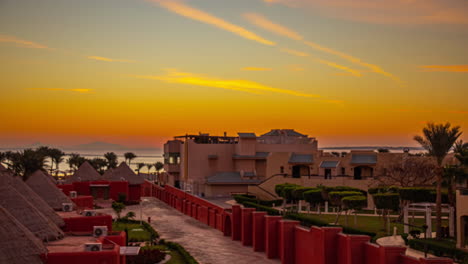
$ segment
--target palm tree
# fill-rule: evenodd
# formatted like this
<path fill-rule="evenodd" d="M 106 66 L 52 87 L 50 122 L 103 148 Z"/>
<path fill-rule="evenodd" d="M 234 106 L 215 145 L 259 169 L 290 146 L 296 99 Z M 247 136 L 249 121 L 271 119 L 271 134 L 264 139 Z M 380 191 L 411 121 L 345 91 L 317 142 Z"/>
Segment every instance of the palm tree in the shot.
<path fill-rule="evenodd" d="M 98 171 L 101 175 L 104 174 L 105 170 L 104 169 L 107 165 L 107 160 L 103 159 L 104 158 L 100 158 L 96 157 L 98 158 L 94 158 L 90 160 L 88 160 L 88 161 L 92 167 Z"/>
<path fill-rule="evenodd" d="M 65 153 L 59 149 L 57 149 L 53 148 L 55 149 L 50 149 L 49 154 L 49 156 L 54 163 L 55 163 L 56 169 L 56 176 L 58 176 L 59 166 L 64 160 Z"/>
<path fill-rule="evenodd" d="M 127 152 L 125 153 L 124 154 L 125 160 L 128 164 L 129 166 L 131 165 L 131 161 L 137 157 L 133 152 Z"/>
<path fill-rule="evenodd" d="M 150 171 L 153 166 L 154 165 L 149 163 L 147 164 L 146 165 L 146 166 L 148 170 L 148 180 L 150 176 Z"/>
<path fill-rule="evenodd" d="M 76 171 L 78 169 L 79 165 L 79 160 L 83 158 L 78 154 L 76 153 L 71 153 L 69 157 L 66 162 L 67 162 L 70 168 L 70 170 Z"/>
<path fill-rule="evenodd" d="M 116 168 L 118 163 L 118 159 L 116 154 L 113 152 L 108 152 L 104 154 L 104 157 L 107 161 L 107 167 L 108 169 L 112 168 Z"/>
<path fill-rule="evenodd" d="M 10 158 L 11 166 L 14 173 L 23 177 L 23 180 L 27 180 L 35 171 L 40 170 L 44 170 L 45 160 L 46 157 L 43 152 L 35 150 L 30 149 L 26 149 L 21 152 L 17 152 L 12 154 Z"/>
<path fill-rule="evenodd" d="M 437 178 L 436 201 L 436 229 L 437 231 L 436 236 L 438 239 L 442 238 L 442 214 L 441 210 L 442 196 L 443 168 L 442 163 L 444 159 L 462 133 L 459 126 L 451 127 L 451 123 L 441 124 L 428 123 L 424 129 L 423 127 L 423 137 L 419 136 L 415 136 L 414 138 L 422 147 L 428 151 L 429 156 L 431 156 L 437 161 L 437 173 L 436 171 Z"/>
<path fill-rule="evenodd" d="M 156 162 L 154 165 L 155 168 L 158 176 L 158 179 L 157 179 L 159 182 L 159 176 L 160 170 L 162 170 L 164 166 L 162 162 Z"/>
<path fill-rule="evenodd" d="M 145 167 L 145 163 L 137 163 L 137 169 L 136 170 L 138 171 L 138 175 L 140 175 L 140 172 L 143 167 Z"/>
<path fill-rule="evenodd" d="M 43 155 L 47 158 L 50 158 L 50 174 L 52 174 L 53 168 L 54 160 L 52 156 L 55 149 L 50 148 L 47 146 L 41 146 L 36 149 L 36 151 L 37 151 Z"/>

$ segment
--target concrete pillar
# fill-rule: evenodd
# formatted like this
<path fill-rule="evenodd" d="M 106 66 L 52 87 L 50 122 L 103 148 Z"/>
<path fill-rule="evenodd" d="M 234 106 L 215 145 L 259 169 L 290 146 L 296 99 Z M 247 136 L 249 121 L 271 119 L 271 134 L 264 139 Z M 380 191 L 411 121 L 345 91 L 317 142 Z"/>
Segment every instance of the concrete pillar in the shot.
<path fill-rule="evenodd" d="M 269 215 L 265 216 L 265 251 L 268 259 L 269 258 L 270 259 L 279 257 L 278 246 L 278 239 L 279 235 L 278 234 L 278 222 L 283 218 L 280 216 L 267 216 Z"/>
<path fill-rule="evenodd" d="M 329 211 L 329 205 L 328 201 L 325 201 L 325 213 L 328 213 Z"/>
<path fill-rule="evenodd" d="M 279 253 L 282 264 L 295 264 L 295 227 L 301 222 L 297 221 L 285 220 L 280 220 L 279 223 Z"/>
<path fill-rule="evenodd" d="M 252 219 L 252 214 L 255 210 L 255 208 L 242 208 L 241 213 L 241 237 L 242 245 L 245 246 L 251 246 L 252 244 L 252 228 L 253 230 L 252 224 L 253 226 Z"/>
<path fill-rule="evenodd" d="M 450 237 L 455 237 L 455 211 L 453 207 L 449 207 L 449 233 Z"/>
<path fill-rule="evenodd" d="M 252 212 L 252 220 L 253 224 L 252 233 L 253 235 L 252 240 L 253 250 L 259 252 L 265 251 L 265 216 L 268 214 L 265 212 Z"/>
<path fill-rule="evenodd" d="M 233 205 L 232 208 L 232 217 L 231 221 L 232 226 L 231 231 L 232 232 L 231 236 L 232 240 L 241 240 L 241 223 L 242 225 L 241 218 L 241 209 L 240 205 Z"/>
<path fill-rule="evenodd" d="M 431 238 L 432 236 L 432 210 L 429 206 L 427 209 L 426 207 L 426 213 L 425 217 L 426 221 L 426 224 L 428 227 L 426 231 L 426 238 Z"/>
<path fill-rule="evenodd" d="M 404 223 L 404 233 L 408 234 L 409 233 L 408 218 L 409 209 L 408 205 L 406 205 L 403 210 L 404 214 L 404 221 L 403 219 Z"/>
<path fill-rule="evenodd" d="M 298 210 L 296 210 L 300 213 L 302 210 L 302 200 L 299 200 L 298 205 Z"/>

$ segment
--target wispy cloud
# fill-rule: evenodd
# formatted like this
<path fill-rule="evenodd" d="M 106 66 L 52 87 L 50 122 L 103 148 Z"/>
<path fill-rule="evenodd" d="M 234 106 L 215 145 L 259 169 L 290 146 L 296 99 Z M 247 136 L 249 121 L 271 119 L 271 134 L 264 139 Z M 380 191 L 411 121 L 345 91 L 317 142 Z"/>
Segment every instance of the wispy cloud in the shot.
<path fill-rule="evenodd" d="M 291 71 L 298 72 L 306 70 L 301 66 L 299 65 L 288 65 L 286 68 Z"/>
<path fill-rule="evenodd" d="M 274 33 L 280 35 L 296 40 L 302 40 L 303 38 L 301 35 L 294 31 L 290 29 L 279 24 L 277 24 L 271 21 L 264 16 L 259 14 L 253 13 L 247 13 L 243 15 L 250 23 Z"/>
<path fill-rule="evenodd" d="M 48 49 L 50 48 L 46 46 L 32 41 L 28 41 L 26 40 L 20 39 L 14 36 L 4 35 L 0 35 L 0 42 L 6 43 L 10 43 L 16 46 L 21 47 L 27 48 L 44 49 Z"/>
<path fill-rule="evenodd" d="M 173 83 L 191 85 L 210 87 L 245 92 L 255 94 L 273 93 L 290 95 L 294 96 L 316 98 L 321 96 L 314 94 L 303 93 L 291 90 L 283 89 L 272 87 L 248 80 L 237 80 L 223 79 L 190 73 L 180 72 L 175 69 L 167 70 L 165 75 L 154 76 L 150 75 L 130 75 L 135 78 L 157 80 L 169 83 Z"/>
<path fill-rule="evenodd" d="M 271 68 L 255 67 L 245 67 L 240 70 L 247 71 L 269 71 L 273 70 Z"/>
<path fill-rule="evenodd" d="M 312 48 L 316 50 L 337 56 L 343 59 L 351 62 L 357 65 L 370 69 L 372 72 L 380 74 L 390 78 L 396 81 L 401 81 L 397 77 L 385 71 L 380 67 L 376 65 L 364 62 L 360 59 L 355 57 L 318 44 L 310 41 L 304 40 L 303 36 L 291 29 L 285 26 L 276 23 L 270 20 L 264 16 L 259 14 L 252 13 L 244 14 L 244 16 L 248 21 L 257 26 L 271 32 L 281 36 L 287 37 L 294 40 L 300 41 Z M 307 53 L 294 51 L 289 49 L 282 49 L 282 51 L 298 56 L 309 56 Z M 340 66 L 340 68 L 345 67 L 335 63 L 324 63 L 330 66 L 333 65 Z M 271 0 L 269 2 L 271 3 L 282 0 Z M 357 70 L 353 70 L 353 75 L 358 76 L 356 74 Z"/>
<path fill-rule="evenodd" d="M 319 45 L 319 44 L 308 41 L 304 41 L 305 44 L 314 49 L 317 50 L 337 56 L 343 59 L 366 68 L 370 69 L 372 72 L 380 74 L 390 78 L 400 83 L 400 79 L 392 74 L 385 71 L 380 67 L 376 65 L 365 62 L 360 59 L 350 55 L 335 50 L 330 48 Z"/>
<path fill-rule="evenodd" d="M 311 56 L 308 53 L 295 50 L 291 49 L 283 48 L 279 50 L 281 50 L 281 51 L 289 54 L 295 56 L 302 57 L 306 57 Z"/>
<path fill-rule="evenodd" d="M 146 0 L 148 1 L 157 3 L 168 10 L 182 16 L 211 25 L 216 27 L 230 32 L 240 36 L 244 38 L 258 42 L 262 44 L 273 46 L 275 43 L 266 39 L 265 39 L 246 29 L 237 25 L 231 23 L 198 9 L 191 7 L 180 1 L 168 0 Z"/>
<path fill-rule="evenodd" d="M 284 5 L 295 8 L 305 9 L 315 14 L 346 20 L 377 24 L 397 24 L 401 25 L 410 24 L 468 24 L 468 7 L 465 0 L 381 0 L 377 1 L 373 0 L 262 0 L 263 2 L 271 4 L 275 3 Z"/>
<path fill-rule="evenodd" d="M 453 72 L 464 73 L 468 73 L 468 65 L 424 65 L 422 66 L 418 66 L 425 72 Z"/>
<path fill-rule="evenodd" d="M 131 60 L 117 59 L 113 59 L 105 57 L 95 56 L 87 56 L 88 59 L 96 60 L 100 61 L 111 62 L 124 62 L 133 63 L 136 61 Z"/>
<path fill-rule="evenodd" d="M 94 90 L 92 89 L 88 89 L 78 88 L 74 89 L 58 88 L 30 88 L 27 90 L 31 90 L 48 91 L 64 91 L 80 93 L 90 93 Z"/>

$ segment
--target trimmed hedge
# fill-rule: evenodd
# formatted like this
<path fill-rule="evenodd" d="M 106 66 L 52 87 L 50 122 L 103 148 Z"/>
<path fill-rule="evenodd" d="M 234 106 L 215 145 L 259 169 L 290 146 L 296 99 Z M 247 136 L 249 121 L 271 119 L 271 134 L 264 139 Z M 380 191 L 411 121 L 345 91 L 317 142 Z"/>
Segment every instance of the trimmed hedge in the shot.
<path fill-rule="evenodd" d="M 365 196 L 359 195 L 357 196 L 347 196 L 342 198 L 342 204 L 344 208 L 349 209 L 360 210 L 365 207 L 367 206 L 367 199 Z"/>
<path fill-rule="evenodd" d="M 273 205 L 277 206 L 282 204 L 283 203 L 283 199 L 264 201 L 266 200 L 259 200 L 255 198 L 257 197 L 250 195 L 245 195 L 239 194 L 237 195 L 233 195 L 233 199 L 234 198 L 236 202 L 241 204 L 244 202 L 249 202 L 256 203 L 261 205 L 268 206 L 272 207 Z"/>
<path fill-rule="evenodd" d="M 378 193 L 373 195 L 373 199 L 377 209 L 384 209 L 398 211 L 399 209 L 400 202 L 400 198 L 398 193 Z"/>
<path fill-rule="evenodd" d="M 427 239 L 412 239 L 408 241 L 410 247 L 416 250 L 423 251 L 424 253 L 426 245 L 428 253 L 432 254 L 439 257 L 448 257 L 453 259 L 457 262 L 464 264 L 468 264 L 468 252 L 464 251 L 460 249 L 456 248 L 455 243 L 452 241 L 443 240 Z"/>
<path fill-rule="evenodd" d="M 303 194 L 308 191 L 316 189 L 317 188 L 307 187 L 299 187 L 295 189 L 294 189 L 292 193 L 292 197 L 295 201 L 304 200 L 304 196 Z"/>
<path fill-rule="evenodd" d="M 399 189 L 400 198 L 403 200 L 409 201 L 414 203 L 423 202 L 431 202 L 432 200 L 432 189 L 427 188 L 415 187 L 405 187 Z"/>
<path fill-rule="evenodd" d="M 141 221 L 141 224 L 145 230 L 146 229 L 149 232 L 151 237 L 154 239 L 159 238 L 160 236 L 154 229 L 150 224 L 144 221 Z M 139 220 L 123 219 L 119 219 L 121 220 L 117 220 L 117 222 L 126 223 L 136 224 L 140 224 L 140 222 Z"/>
<path fill-rule="evenodd" d="M 292 220 L 295 220 L 300 221 L 301 225 L 309 227 L 313 226 L 324 227 L 338 227 L 338 226 L 332 225 L 324 221 L 307 216 L 298 214 L 287 214 L 284 218 Z M 347 234 L 362 235 L 366 235 L 371 237 L 372 238 L 376 236 L 376 233 L 372 232 L 369 232 L 350 227 L 339 226 L 340 227 L 342 227 L 343 231 L 343 233 Z"/>
<path fill-rule="evenodd" d="M 268 215 L 280 215 L 280 211 L 270 207 L 261 205 L 251 202 L 245 202 L 241 203 L 246 207 L 251 208 L 256 208 L 258 212 L 259 211 L 264 211 L 268 213 Z"/>
<path fill-rule="evenodd" d="M 176 251 L 181 255 L 184 260 L 184 263 L 189 264 L 198 264 L 198 263 L 193 256 L 189 255 L 191 254 L 185 250 L 180 244 L 173 242 L 168 242 L 164 241 L 162 244 L 167 246 L 170 249 Z"/>
<path fill-rule="evenodd" d="M 329 193 L 329 198 L 332 205 L 339 206 L 341 207 L 342 205 L 342 200 L 344 197 L 351 196 L 362 196 L 362 192 L 352 191 L 334 191 Z"/>
<path fill-rule="evenodd" d="M 299 187 L 298 185 L 289 183 L 285 183 L 283 184 L 279 184 L 275 186 L 275 192 L 278 196 L 282 197 L 283 189 L 286 187 L 290 186 L 294 186 Z"/>
<path fill-rule="evenodd" d="M 396 186 L 380 186 L 382 187 L 378 187 L 370 188 L 368 189 L 368 193 L 372 195 L 374 194 L 381 193 L 398 193 L 400 188 Z"/>
<path fill-rule="evenodd" d="M 303 193 L 304 200 L 311 204 L 312 205 L 320 204 L 320 203 L 324 202 L 322 195 L 322 190 L 317 188 L 315 189 L 309 190 Z"/>

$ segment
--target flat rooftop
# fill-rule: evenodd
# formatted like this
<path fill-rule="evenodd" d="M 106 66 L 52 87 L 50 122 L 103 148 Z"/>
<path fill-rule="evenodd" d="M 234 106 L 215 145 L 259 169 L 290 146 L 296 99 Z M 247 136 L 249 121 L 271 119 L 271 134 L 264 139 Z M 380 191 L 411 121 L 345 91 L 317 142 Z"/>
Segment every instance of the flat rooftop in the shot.
<path fill-rule="evenodd" d="M 47 248 L 49 253 L 68 252 L 84 252 L 85 250 L 85 244 L 88 243 L 94 243 L 99 242 L 95 237 L 91 236 L 67 236 L 61 240 L 50 242 L 47 244 Z M 103 246 L 103 250 L 105 250 L 104 248 Z"/>

